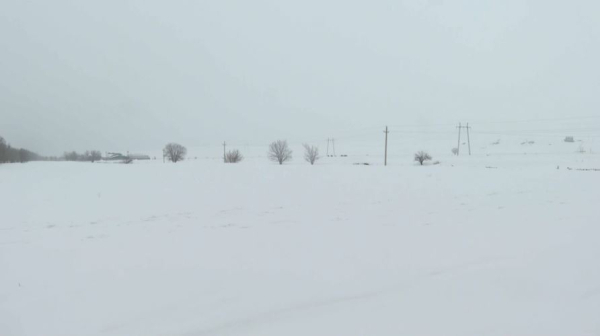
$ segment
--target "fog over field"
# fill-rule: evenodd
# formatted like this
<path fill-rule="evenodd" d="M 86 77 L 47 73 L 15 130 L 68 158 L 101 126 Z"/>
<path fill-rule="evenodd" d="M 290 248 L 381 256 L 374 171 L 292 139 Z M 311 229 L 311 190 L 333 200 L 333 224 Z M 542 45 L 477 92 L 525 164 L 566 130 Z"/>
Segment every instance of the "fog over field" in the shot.
<path fill-rule="evenodd" d="M 0 336 L 205 336 L 209 335 L 316 336 L 412 335 L 421 336 L 584 336 L 600 334 L 600 212 L 600 94 L 600 3 L 591 0 L 425 1 L 155 1 L 0 0 L 0 319 Z"/>
<path fill-rule="evenodd" d="M 88 3 L 73 0 L 31 1 L 4 0 L 0 5 L 0 38 L 3 42 L 0 69 L 1 135 L 15 144 L 45 155 L 61 155 L 64 151 L 89 149 L 135 151 L 161 148 L 168 140 L 195 146 L 231 141 L 262 145 L 280 137 L 296 142 L 361 133 L 361 128 L 391 125 L 430 125 L 470 122 L 480 130 L 513 131 L 511 124 L 476 125 L 481 123 L 560 118 L 598 116 L 598 90 L 600 43 L 599 3 L 595 1 L 513 0 L 499 2 L 458 0 L 402 1 L 304 1 L 296 3 L 268 0 L 246 1 L 104 1 Z M 533 122 L 525 130 L 545 130 L 544 125 Z M 576 124 L 581 129 L 590 119 Z"/>

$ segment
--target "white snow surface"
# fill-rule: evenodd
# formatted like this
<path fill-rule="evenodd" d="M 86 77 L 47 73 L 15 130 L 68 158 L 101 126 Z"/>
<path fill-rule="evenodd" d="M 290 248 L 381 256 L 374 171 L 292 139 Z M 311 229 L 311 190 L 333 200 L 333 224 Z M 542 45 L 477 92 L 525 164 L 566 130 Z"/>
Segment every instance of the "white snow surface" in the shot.
<path fill-rule="evenodd" d="M 0 165 L 0 336 L 164 335 L 175 336 L 226 335 L 302 336 L 311 335 L 499 335 L 600 335 L 600 172 L 574 170 L 578 168 L 600 168 L 600 157 L 592 153 L 575 153 L 576 146 L 559 143 L 552 146 L 538 144 L 495 155 L 491 148 L 472 156 L 430 153 L 442 163 L 418 166 L 408 157 L 390 157 L 391 166 L 383 167 L 380 155 L 324 158 L 313 167 L 302 161 L 299 149 L 292 163 L 281 166 L 268 162 L 262 148 L 239 164 L 223 164 L 216 153 L 174 164 L 156 161 L 121 164 L 48 162 Z M 355 166 L 353 162 L 369 162 L 375 165 Z"/>

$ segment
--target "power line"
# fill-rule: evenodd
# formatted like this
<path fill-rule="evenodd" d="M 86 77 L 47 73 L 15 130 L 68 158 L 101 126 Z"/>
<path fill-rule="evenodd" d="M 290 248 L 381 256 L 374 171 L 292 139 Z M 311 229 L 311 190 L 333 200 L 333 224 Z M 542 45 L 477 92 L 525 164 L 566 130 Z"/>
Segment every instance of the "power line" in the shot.
<path fill-rule="evenodd" d="M 487 135 L 509 136 L 518 137 L 545 137 L 554 138 L 559 137 L 564 135 L 565 134 L 557 133 L 552 134 L 550 133 L 545 134 L 543 133 L 514 133 L 492 132 L 484 132 L 478 131 L 473 133 L 476 133 L 474 134 Z M 580 134 L 577 136 L 581 137 L 586 138 L 600 138 L 600 135 L 593 135 Z"/>
<path fill-rule="evenodd" d="M 514 123 L 538 122 L 555 121 L 559 121 L 578 120 L 599 119 L 600 117 L 600 116 L 582 116 L 578 117 L 556 118 L 529 119 L 520 120 L 502 121 L 477 121 L 478 124 L 493 124 Z"/>
<path fill-rule="evenodd" d="M 580 116 L 576 117 L 554 118 L 525 119 L 517 120 L 500 120 L 496 121 L 484 120 L 476 120 L 477 124 L 499 124 L 522 123 L 526 123 L 530 122 L 534 123 L 552 121 L 562 121 L 579 120 L 600 119 L 600 115 L 594 116 Z M 388 126 L 397 128 L 414 127 L 429 127 L 438 126 L 442 127 L 456 125 L 451 123 L 423 123 L 419 124 L 404 124 L 400 125 L 392 124 Z"/>

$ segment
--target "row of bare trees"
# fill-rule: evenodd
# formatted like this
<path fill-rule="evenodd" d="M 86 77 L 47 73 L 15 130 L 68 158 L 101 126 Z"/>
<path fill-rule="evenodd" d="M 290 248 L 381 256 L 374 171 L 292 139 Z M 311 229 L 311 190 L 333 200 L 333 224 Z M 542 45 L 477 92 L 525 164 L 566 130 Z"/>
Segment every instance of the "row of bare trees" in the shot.
<path fill-rule="evenodd" d="M 13 148 L 0 136 L 0 163 L 11 162 L 23 162 L 47 159 L 27 150 Z M 268 155 L 269 159 L 282 165 L 284 163 L 292 160 L 292 152 L 286 140 L 278 140 L 273 142 L 269 146 Z M 163 156 L 174 163 L 184 160 L 188 150 L 182 145 L 175 143 L 168 143 L 163 150 Z M 74 151 L 64 153 L 63 159 L 67 161 L 89 161 L 94 162 L 102 159 L 101 151 L 91 150 L 81 154 Z M 318 146 L 303 144 L 304 150 L 304 159 L 312 165 L 320 158 Z M 224 161 L 227 163 L 237 163 L 243 161 L 243 156 L 237 149 L 228 151 L 225 155 Z M 421 151 L 415 154 L 415 160 L 423 165 L 425 161 L 431 160 L 431 156 L 425 152 Z"/>
<path fill-rule="evenodd" d="M 269 145 L 268 156 L 269 159 L 282 165 L 286 162 L 291 161 L 293 152 L 290 148 L 286 140 L 278 140 L 273 142 Z M 184 159 L 187 152 L 187 150 L 184 146 L 174 143 L 168 143 L 163 150 L 163 154 L 166 158 L 175 163 Z M 318 146 L 304 144 L 304 159 L 312 165 L 320 158 Z M 242 154 L 236 149 L 225 153 L 224 160 L 225 163 L 237 163 L 243 160 Z M 431 160 L 432 158 L 429 154 L 423 151 L 419 151 L 415 155 L 413 159 L 423 165 L 425 161 Z"/>
<path fill-rule="evenodd" d="M 277 162 L 281 165 L 285 162 L 292 160 L 292 151 L 289 146 L 286 140 L 277 140 L 270 144 L 268 154 L 269 159 L 275 162 Z M 305 150 L 304 155 L 304 159 L 312 165 L 318 160 L 320 159 L 319 151 L 318 147 L 312 145 L 302 144 Z"/>
<path fill-rule="evenodd" d="M 281 165 L 286 162 L 290 161 L 292 158 L 292 152 L 286 140 L 277 140 L 269 145 L 268 156 L 270 160 L 277 162 Z M 184 160 L 188 150 L 182 145 L 175 143 L 168 143 L 163 150 L 163 156 L 170 161 L 174 163 Z M 312 145 L 304 144 L 305 153 L 304 154 L 304 159 L 312 165 L 320 158 L 318 147 Z M 243 161 L 243 156 L 238 149 L 231 150 L 224 154 L 224 163 L 237 163 Z"/>
<path fill-rule="evenodd" d="M 22 163 L 30 161 L 34 161 L 43 160 L 43 157 L 35 153 L 25 149 L 21 148 L 15 148 L 5 141 L 4 138 L 0 137 L 0 163 Z"/>

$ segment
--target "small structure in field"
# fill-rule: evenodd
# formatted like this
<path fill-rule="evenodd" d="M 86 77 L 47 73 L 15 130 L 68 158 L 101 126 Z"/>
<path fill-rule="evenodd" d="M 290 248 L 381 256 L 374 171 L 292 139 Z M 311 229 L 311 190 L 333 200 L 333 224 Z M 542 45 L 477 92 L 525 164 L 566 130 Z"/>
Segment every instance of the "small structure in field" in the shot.
<path fill-rule="evenodd" d="M 130 158 L 120 153 L 112 153 L 110 152 L 106 154 L 106 155 L 103 159 L 107 161 L 120 161 L 127 160 Z"/>
<path fill-rule="evenodd" d="M 572 136 L 567 136 L 566 138 L 565 136 L 564 142 L 566 142 L 573 143 L 574 141 L 574 137 Z"/>
<path fill-rule="evenodd" d="M 135 160 L 149 160 L 151 159 L 150 156 L 142 154 L 130 154 L 129 157 L 130 159 Z"/>
<path fill-rule="evenodd" d="M 122 163 L 129 164 L 133 162 L 133 159 L 120 153 L 107 153 L 106 157 L 103 158 L 103 160 L 108 161 L 112 161 L 118 163 Z"/>

